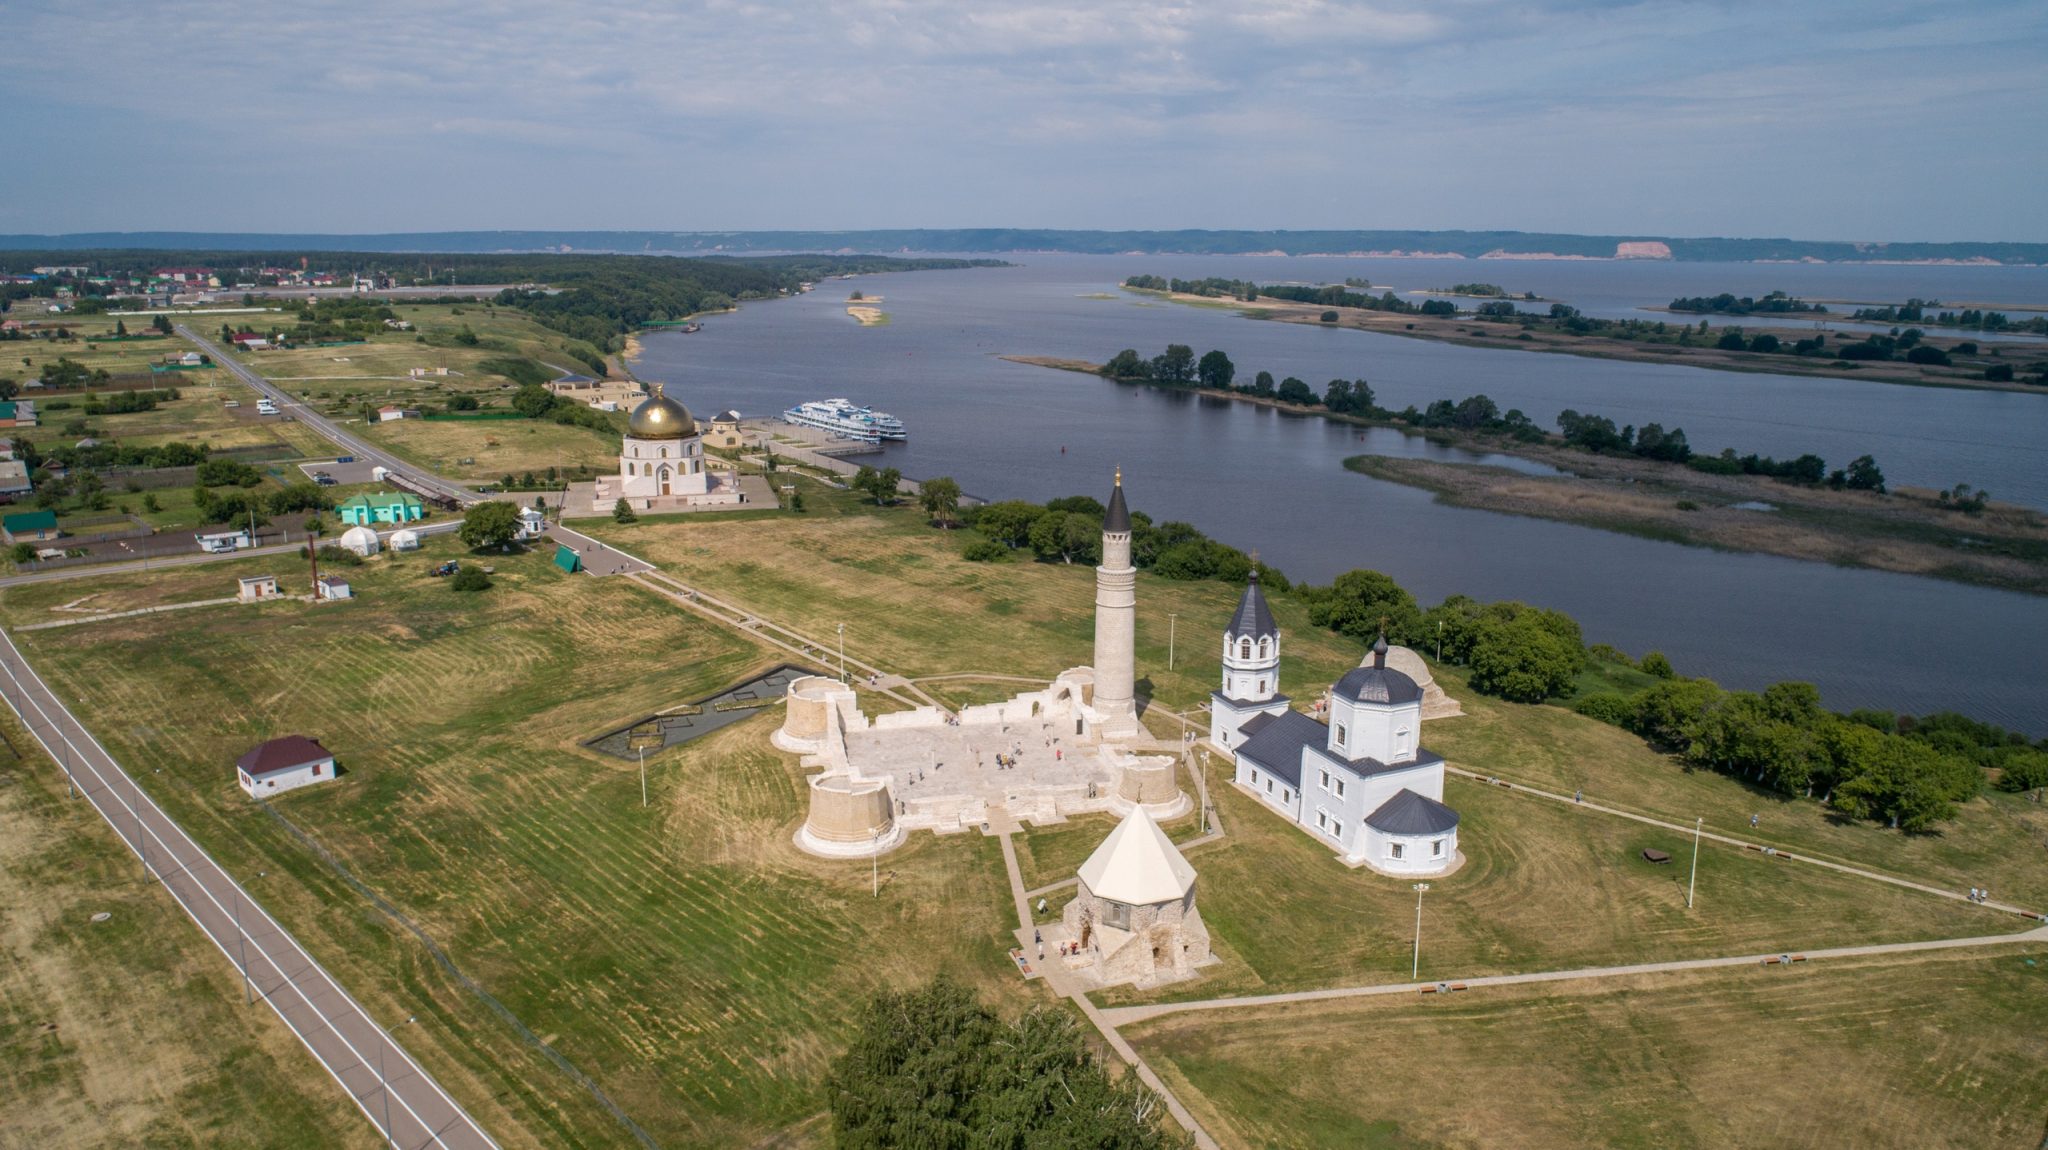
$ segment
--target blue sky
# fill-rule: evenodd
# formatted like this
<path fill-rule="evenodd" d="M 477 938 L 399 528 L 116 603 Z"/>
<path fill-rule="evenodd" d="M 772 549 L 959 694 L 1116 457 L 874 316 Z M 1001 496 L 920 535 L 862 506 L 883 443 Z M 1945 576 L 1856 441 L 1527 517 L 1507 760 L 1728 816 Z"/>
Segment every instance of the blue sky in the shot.
<path fill-rule="evenodd" d="M 395 231 L 483 228 L 847 228 L 900 226 L 1473 228 L 1882 240 L 2048 240 L 2048 3 L 2026 2 L 1599 3 L 1558 0 L 930 3 L 568 3 L 57 3 L 9 4 L 0 33 L 0 89 L 9 139 L 0 153 L 0 233 L 92 230 Z"/>

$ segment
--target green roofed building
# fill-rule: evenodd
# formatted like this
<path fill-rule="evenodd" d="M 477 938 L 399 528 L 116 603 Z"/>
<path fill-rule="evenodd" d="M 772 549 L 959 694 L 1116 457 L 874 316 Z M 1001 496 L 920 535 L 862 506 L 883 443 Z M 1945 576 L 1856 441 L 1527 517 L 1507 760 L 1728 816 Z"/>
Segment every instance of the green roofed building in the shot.
<path fill-rule="evenodd" d="M 574 549 L 566 545 L 559 545 L 554 561 L 555 565 L 565 572 L 573 574 L 581 570 L 580 556 Z"/>
<path fill-rule="evenodd" d="M 0 533 L 8 544 L 45 541 L 59 538 L 60 532 L 55 512 L 49 509 L 8 514 L 0 518 Z"/>
<path fill-rule="evenodd" d="M 379 492 L 352 496 L 338 506 L 337 511 L 342 523 L 350 525 L 372 525 L 382 523 L 406 523 L 424 518 L 424 505 L 418 497 L 406 493 Z"/>

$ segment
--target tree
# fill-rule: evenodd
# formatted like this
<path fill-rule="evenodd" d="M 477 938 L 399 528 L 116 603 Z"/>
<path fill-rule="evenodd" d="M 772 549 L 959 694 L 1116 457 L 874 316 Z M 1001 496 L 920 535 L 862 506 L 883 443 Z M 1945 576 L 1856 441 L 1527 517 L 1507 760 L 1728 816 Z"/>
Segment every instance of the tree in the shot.
<path fill-rule="evenodd" d="M 1866 454 L 1852 461 L 1846 470 L 1846 485 L 1849 489 L 1874 491 L 1881 494 L 1886 492 L 1885 478 L 1871 455 Z"/>
<path fill-rule="evenodd" d="M 1660 679 L 1672 679 L 1676 677 L 1674 669 L 1667 656 L 1660 652 L 1653 650 L 1644 656 L 1639 666 L 1642 671 Z"/>
<path fill-rule="evenodd" d="M 858 1031 L 830 1070 L 825 1085 L 834 1145 L 841 1150 L 978 1147 L 1087 1147 L 1091 1150 L 1161 1150 L 1188 1142 L 1161 1129 L 1163 1106 L 1132 1074 L 1112 1078 L 1089 1048 L 1087 1036 L 1070 1013 L 1041 1006 L 1008 1023 L 978 1003 L 967 990 L 943 976 L 920 989 L 878 994 L 863 1010 Z"/>
<path fill-rule="evenodd" d="M 1318 402 L 1316 397 L 1305 382 L 1295 377 L 1289 377 L 1280 383 L 1275 395 L 1280 401 L 1301 406 L 1314 406 Z"/>
<path fill-rule="evenodd" d="M 1276 384 L 1273 376 L 1270 371 L 1261 370 L 1256 375 L 1250 390 L 1254 395 L 1270 397 L 1274 394 Z"/>
<path fill-rule="evenodd" d="M 1191 347 L 1183 344 L 1169 344 L 1164 353 L 1153 360 L 1151 366 L 1151 377 L 1170 384 L 1185 384 L 1194 380 L 1195 360 Z"/>
<path fill-rule="evenodd" d="M 545 386 L 535 383 L 530 383 L 521 386 L 515 391 L 511 401 L 511 406 L 529 419 L 538 419 L 547 416 L 555 405 L 557 398 Z"/>
<path fill-rule="evenodd" d="M 637 516 L 626 499 L 622 498 L 615 502 L 613 509 L 613 517 L 615 522 L 622 524 L 628 524 L 637 522 Z"/>
<path fill-rule="evenodd" d="M 518 509 L 513 503 L 501 501 L 487 501 L 473 505 L 466 510 L 458 536 L 464 544 L 476 550 L 507 546 L 514 541 L 518 530 Z"/>
<path fill-rule="evenodd" d="M 983 506 L 974 512 L 973 526 L 991 539 L 1011 548 L 1021 547 L 1029 542 L 1032 527 L 1039 518 L 1048 513 L 1042 506 L 1019 500 L 1009 500 Z"/>
<path fill-rule="evenodd" d="M 1229 389 L 1235 374 L 1235 367 L 1227 355 L 1220 350 L 1211 350 L 1202 356 L 1197 367 L 1197 375 L 1202 387 L 1221 390 Z"/>
<path fill-rule="evenodd" d="M 879 470 L 863 464 L 857 471 L 850 484 L 853 489 L 871 495 L 879 507 L 895 501 L 901 480 L 901 471 L 892 467 Z"/>
<path fill-rule="evenodd" d="M 1057 558 L 1067 563 L 1080 562 L 1093 563 L 1099 559 L 1100 526 L 1098 521 L 1082 513 L 1053 511 L 1040 516 L 1033 524 L 1029 533 L 1029 541 L 1034 551 L 1046 559 Z"/>
<path fill-rule="evenodd" d="M 1519 702 L 1534 703 L 1569 691 L 1584 655 L 1545 624 L 1532 609 L 1507 620 L 1489 618 L 1481 624 L 1470 654 L 1471 674 L 1469 681 L 1474 690 Z"/>
<path fill-rule="evenodd" d="M 10 558 L 16 567 L 23 566 L 34 561 L 37 556 L 37 550 L 32 543 L 22 542 L 14 544 L 10 550 Z"/>
<path fill-rule="evenodd" d="M 1329 588 L 1301 588 L 1302 596 L 1308 600 L 1310 622 L 1367 644 L 1383 633 L 1382 618 L 1390 642 L 1409 644 L 1421 639 L 1421 613 L 1412 595 L 1388 576 L 1373 570 L 1356 569 L 1338 576 Z"/>
<path fill-rule="evenodd" d="M 1116 379 L 1131 379 L 1142 378 L 1149 374 L 1149 366 L 1145 360 L 1141 358 L 1135 349 L 1124 349 L 1115 354 L 1104 366 L 1102 371 L 1106 376 Z"/>
<path fill-rule="evenodd" d="M 919 500 L 920 506 L 932 519 L 948 527 L 953 526 L 961 494 L 958 482 L 949 477 L 940 476 L 925 481 L 920 485 Z"/>
<path fill-rule="evenodd" d="M 480 343 L 480 338 L 466 323 L 454 338 L 456 343 L 468 347 L 477 347 Z"/>

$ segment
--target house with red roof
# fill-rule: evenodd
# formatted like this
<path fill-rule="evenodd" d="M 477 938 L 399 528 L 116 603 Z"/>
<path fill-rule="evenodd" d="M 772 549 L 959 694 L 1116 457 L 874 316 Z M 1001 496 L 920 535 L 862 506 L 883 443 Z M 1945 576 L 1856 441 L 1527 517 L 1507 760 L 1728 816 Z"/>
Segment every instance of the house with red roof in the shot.
<path fill-rule="evenodd" d="M 253 798 L 265 798 L 290 790 L 335 778 L 336 766 L 334 756 L 316 741 L 301 735 L 288 735 L 259 745 L 241 756 L 236 763 L 237 783 Z"/>

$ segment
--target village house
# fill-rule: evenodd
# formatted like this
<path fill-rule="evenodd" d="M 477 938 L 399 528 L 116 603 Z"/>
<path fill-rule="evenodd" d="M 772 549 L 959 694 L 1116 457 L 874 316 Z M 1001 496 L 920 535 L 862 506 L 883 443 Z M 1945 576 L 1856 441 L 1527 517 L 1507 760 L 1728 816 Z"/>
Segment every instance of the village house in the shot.
<path fill-rule="evenodd" d="M 256 602 L 279 598 L 281 594 L 276 576 L 265 575 L 239 578 L 237 598 L 241 602 Z"/>
<path fill-rule="evenodd" d="M 336 514 L 344 524 L 353 525 L 412 522 L 424 518 L 424 504 L 418 497 L 407 493 L 378 492 L 354 495 L 336 507 Z"/>
<path fill-rule="evenodd" d="M 316 741 L 300 735 L 291 735 L 266 742 L 247 752 L 236 761 L 237 782 L 251 797 L 260 798 L 335 778 L 336 763 L 333 755 Z"/>
<path fill-rule="evenodd" d="M 29 477 L 26 464 L 22 461 L 9 458 L 0 461 L 0 500 L 12 500 L 32 493 L 33 486 Z"/>
<path fill-rule="evenodd" d="M 11 514 L 0 517 L 0 536 L 9 544 L 54 540 L 60 537 L 56 512 L 45 509 Z"/>

